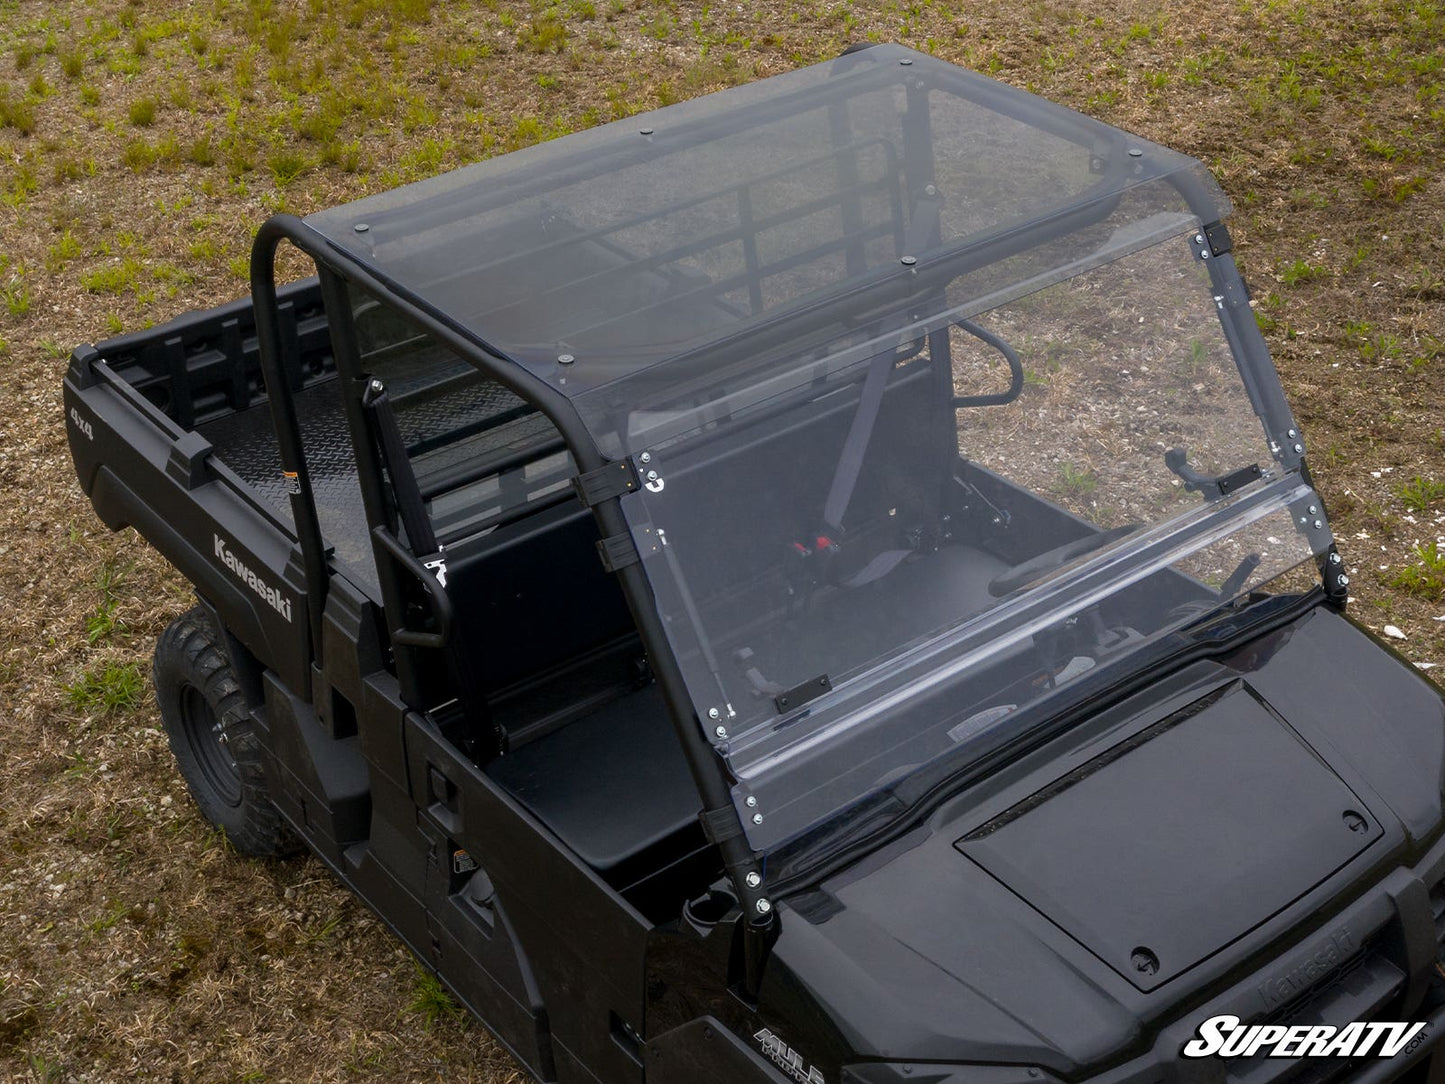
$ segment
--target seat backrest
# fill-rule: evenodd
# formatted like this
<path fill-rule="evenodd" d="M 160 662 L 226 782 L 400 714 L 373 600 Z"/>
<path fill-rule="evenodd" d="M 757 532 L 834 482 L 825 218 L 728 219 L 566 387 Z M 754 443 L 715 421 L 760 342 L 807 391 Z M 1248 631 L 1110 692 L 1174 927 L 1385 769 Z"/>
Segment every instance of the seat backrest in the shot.
<path fill-rule="evenodd" d="M 489 696 L 532 677 L 553 670 L 636 630 L 617 578 L 603 568 L 595 546 L 599 534 L 591 513 L 570 501 L 448 550 L 448 589 L 456 616 L 456 635 L 469 653 L 464 661 L 478 670 L 480 689 Z"/>

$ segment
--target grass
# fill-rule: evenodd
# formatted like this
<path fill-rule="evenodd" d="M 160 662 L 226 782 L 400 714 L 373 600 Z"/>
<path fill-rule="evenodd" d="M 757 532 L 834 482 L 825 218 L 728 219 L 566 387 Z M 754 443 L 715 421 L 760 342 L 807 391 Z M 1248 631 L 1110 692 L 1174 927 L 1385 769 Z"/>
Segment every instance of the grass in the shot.
<path fill-rule="evenodd" d="M 412 999 L 407 1006 L 408 1011 L 419 1016 L 428 1029 L 442 1023 L 462 1019 L 465 1013 L 450 995 L 434 973 L 416 963 L 413 982 Z"/>
<path fill-rule="evenodd" d="M 1093 470 L 1080 467 L 1071 462 L 1065 461 L 1059 467 L 1056 487 L 1064 496 L 1079 498 L 1087 496 L 1097 489 L 1099 482 L 1098 476 Z"/>
<path fill-rule="evenodd" d="M 681 6 L 671 0 L 485 0 L 480 6 L 400 0 L 266 0 L 194 5 L 0 1 L 0 335 L 4 377 L 0 432 L 0 705 L 9 725 L 0 776 L 0 912 L 8 917 L 0 1025 L 33 1005 L 33 1027 L 0 1043 L 0 1080 L 122 1078 L 132 1065 L 191 1066 L 196 1080 L 299 1079 L 495 1084 L 519 1078 L 515 1064 L 434 985 L 421 983 L 400 946 L 313 861 L 253 862 L 229 854 L 186 797 L 143 687 L 146 646 L 190 601 L 185 583 L 133 534 L 104 531 L 73 480 L 57 393 L 70 348 L 244 295 L 251 233 L 275 206 L 303 215 L 419 176 L 831 56 L 851 40 L 899 41 L 967 65 L 1205 159 L 1234 203 L 1235 254 L 1256 286 L 1256 318 L 1281 368 L 1351 570 L 1357 620 L 1400 624 L 1412 659 L 1445 662 L 1437 551 L 1414 543 L 1440 533 L 1445 319 L 1445 188 L 1434 160 L 1445 141 L 1445 13 L 1416 0 L 1244 0 L 1207 8 L 1193 0 L 1080 12 L 1066 5 L 835 0 Z M 1041 486 L 1100 515 L 1115 479 L 1101 468 L 1112 450 L 1077 446 L 1039 464 Z M 1099 426 L 1103 440 L 1175 441 L 1132 407 L 1121 384 L 1118 427 Z M 1180 328 L 1174 358 L 1209 380 L 1221 366 L 1200 347 L 1217 337 Z M 1032 355 L 1029 397 L 1060 395 L 1080 376 Z M 1141 377 L 1124 336 L 1089 348 Z M 42 880 L 48 870 L 82 870 L 54 897 Z M 134 906 L 125 919 L 92 932 L 117 897 Z M 969 194 L 948 192 L 946 215 L 967 214 Z M 108 589 L 92 578 L 109 568 L 126 576 Z M 1239 464 L 1221 447 L 1219 470 Z"/>
<path fill-rule="evenodd" d="M 128 119 L 133 126 L 140 127 L 149 127 L 155 122 L 159 102 L 153 97 L 144 97 L 132 102 L 128 110 Z"/>
<path fill-rule="evenodd" d="M 17 270 L 0 284 L 0 300 L 9 316 L 13 318 L 22 317 L 28 313 L 31 303 L 31 292 L 23 274 Z"/>
<path fill-rule="evenodd" d="M 1395 490 L 1396 495 L 1410 512 L 1423 513 L 1433 504 L 1445 499 L 1445 481 L 1429 480 L 1417 475 L 1412 480 L 1398 485 Z"/>
<path fill-rule="evenodd" d="M 1390 580 L 1390 585 L 1408 594 L 1430 602 L 1445 600 L 1445 551 L 1434 540 L 1414 546 L 1415 563 L 1406 567 Z"/>
<path fill-rule="evenodd" d="M 65 688 L 70 705 L 79 710 L 105 714 L 134 710 L 144 701 L 145 680 L 138 664 L 108 662 L 86 672 Z"/>
<path fill-rule="evenodd" d="M 1282 268 L 1279 276 L 1284 285 L 1291 287 L 1297 286 L 1323 278 L 1327 273 L 1325 268 L 1311 264 L 1303 259 L 1296 259 Z"/>
<path fill-rule="evenodd" d="M 93 645 L 107 638 L 124 625 L 117 615 L 119 603 L 115 590 L 125 581 L 125 571 L 118 570 L 114 562 L 106 561 L 96 575 L 95 585 L 101 595 L 95 610 L 86 620 L 86 638 L 88 643 Z"/>
<path fill-rule="evenodd" d="M 560 54 L 566 49 L 568 34 L 567 25 L 554 15 L 545 15 L 529 22 L 519 30 L 516 41 L 517 47 L 524 51 L 539 54 Z"/>
<path fill-rule="evenodd" d="M 37 111 L 34 102 L 20 96 L 8 85 L 0 85 L 0 128 L 9 128 L 23 136 L 29 136 L 34 132 L 37 121 Z"/>

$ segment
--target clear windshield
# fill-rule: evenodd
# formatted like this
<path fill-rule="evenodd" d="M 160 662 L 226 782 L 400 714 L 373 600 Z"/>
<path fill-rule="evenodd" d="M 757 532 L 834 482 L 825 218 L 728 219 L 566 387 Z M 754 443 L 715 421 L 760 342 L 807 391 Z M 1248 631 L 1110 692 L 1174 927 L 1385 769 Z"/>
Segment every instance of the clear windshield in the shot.
<path fill-rule="evenodd" d="M 1141 247 L 1117 244 L 1105 261 L 976 313 L 937 293 L 935 311 L 879 320 L 782 372 L 694 407 L 658 403 L 631 415 L 630 428 L 644 443 L 651 488 L 624 499 L 671 640 L 704 725 L 730 761 L 753 844 L 766 848 L 962 743 L 987 745 L 1008 731 L 1010 715 L 1100 668 L 1124 665 L 1138 649 L 1309 559 L 1312 543 L 1292 522 L 1291 505 L 1311 498 L 1297 474 L 1280 475 L 1223 330 L 1193 229 Z"/>

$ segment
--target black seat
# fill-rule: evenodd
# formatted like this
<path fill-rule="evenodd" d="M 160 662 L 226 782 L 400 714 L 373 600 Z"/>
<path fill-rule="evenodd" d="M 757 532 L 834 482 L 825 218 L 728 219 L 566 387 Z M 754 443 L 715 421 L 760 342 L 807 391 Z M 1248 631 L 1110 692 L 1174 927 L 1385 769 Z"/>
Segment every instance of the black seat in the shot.
<path fill-rule="evenodd" d="M 623 887 L 703 844 L 697 816 L 702 806 L 660 693 L 654 684 L 612 701 L 593 713 L 491 762 L 485 769 L 490 777 L 510 792 L 565 842 L 580 858 L 615 886 Z"/>

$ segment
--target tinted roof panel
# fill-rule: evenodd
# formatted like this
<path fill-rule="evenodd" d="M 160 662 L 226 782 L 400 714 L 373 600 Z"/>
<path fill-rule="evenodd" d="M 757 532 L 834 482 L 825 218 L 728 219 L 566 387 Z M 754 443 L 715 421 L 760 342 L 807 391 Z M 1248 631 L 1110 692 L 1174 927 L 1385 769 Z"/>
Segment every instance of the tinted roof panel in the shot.
<path fill-rule="evenodd" d="M 780 356 L 835 340 L 860 305 L 907 304 L 931 269 L 946 271 L 950 306 L 961 304 L 958 275 L 1107 217 L 1118 231 L 1120 198 L 1128 197 L 1125 220 L 1144 221 L 1184 207 L 1203 222 L 1223 217 L 1225 199 L 1198 162 L 1022 92 L 901 46 L 878 47 L 579 133 L 312 215 L 306 223 L 413 297 L 571 397 L 647 374 L 635 387 L 611 390 L 610 402 L 655 400 L 684 385 L 694 393 L 703 373 L 766 357 L 781 344 Z M 601 408 L 587 411 L 600 445 L 615 455 L 626 434 L 606 431 Z M 968 288 L 981 295 L 1007 285 L 993 272 Z M 1037 259 L 1007 273 L 1022 280 L 1046 272 Z"/>

